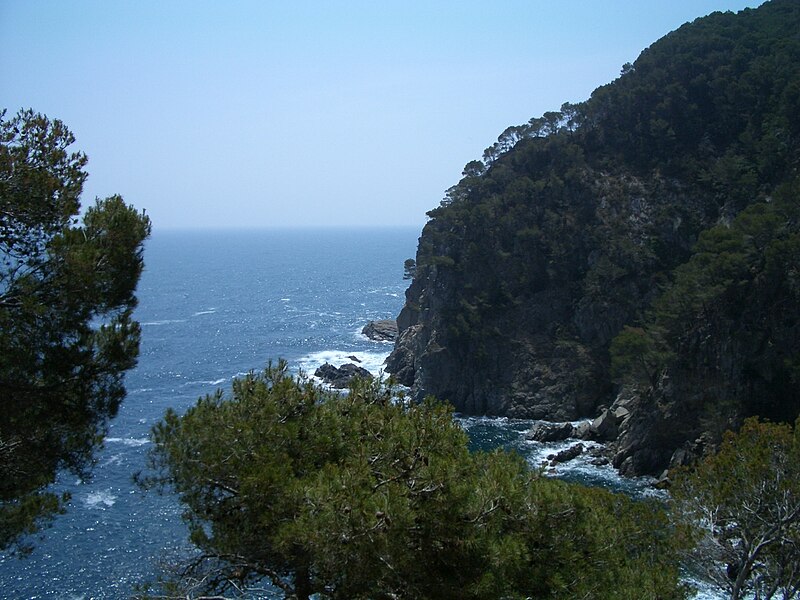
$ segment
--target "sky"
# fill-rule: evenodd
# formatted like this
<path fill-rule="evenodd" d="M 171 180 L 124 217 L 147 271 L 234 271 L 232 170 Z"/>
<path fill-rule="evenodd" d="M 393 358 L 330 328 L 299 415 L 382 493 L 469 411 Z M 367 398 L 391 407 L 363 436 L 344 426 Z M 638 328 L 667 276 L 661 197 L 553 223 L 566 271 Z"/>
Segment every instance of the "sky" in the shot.
<path fill-rule="evenodd" d="M 10 114 L 27 107 L 64 122 L 76 136 L 75 148 L 89 156 L 83 204 L 117 193 L 152 217 L 155 229 L 423 226 L 427 211 L 438 205 L 446 189 L 459 181 L 464 164 L 480 157 L 503 130 L 571 102 L 586 100 L 595 88 L 616 79 L 624 62 L 632 62 L 644 48 L 684 23 L 715 11 L 739 10 L 762 3 L 739 0 L 312 0 L 0 0 L 0 106 Z"/>

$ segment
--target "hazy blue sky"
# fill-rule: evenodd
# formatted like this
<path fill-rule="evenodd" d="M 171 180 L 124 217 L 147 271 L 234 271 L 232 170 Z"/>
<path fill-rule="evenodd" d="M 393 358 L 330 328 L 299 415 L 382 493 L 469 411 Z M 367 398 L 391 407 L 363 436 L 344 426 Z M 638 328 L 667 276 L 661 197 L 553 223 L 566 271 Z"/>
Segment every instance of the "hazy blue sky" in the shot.
<path fill-rule="evenodd" d="M 464 164 L 480 156 L 505 128 L 570 102 L 586 99 L 594 88 L 615 79 L 623 63 L 634 60 L 642 49 L 685 22 L 717 10 L 739 10 L 761 4 L 742 0 L 457 0 L 348 1 L 0 0 L 0 105 L 13 113 L 26 106 L 64 121 L 78 137 L 76 147 L 90 156 L 84 203 L 115 193 L 150 214 L 157 228 L 256 227 L 318 225 L 423 225 L 426 211 L 437 205 L 445 189 L 457 182 Z"/>

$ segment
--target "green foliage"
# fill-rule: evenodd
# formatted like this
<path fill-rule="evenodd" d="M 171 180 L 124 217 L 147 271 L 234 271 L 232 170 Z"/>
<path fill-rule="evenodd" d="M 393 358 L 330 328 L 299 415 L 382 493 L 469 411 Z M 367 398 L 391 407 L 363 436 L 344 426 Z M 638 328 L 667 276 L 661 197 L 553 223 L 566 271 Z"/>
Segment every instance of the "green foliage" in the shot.
<path fill-rule="evenodd" d="M 124 395 L 123 372 L 133 366 L 138 355 L 139 325 L 130 317 L 136 304 L 135 290 L 142 268 L 142 242 L 150 233 L 150 221 L 116 196 L 99 201 L 85 212 L 82 225 L 78 226 L 79 197 L 86 175 L 84 154 L 66 152 L 75 139 L 64 124 L 26 110 L 6 121 L 0 112 L 0 401 L 4 416 L 0 426 L 0 549 L 14 545 L 63 508 L 64 499 L 43 491 L 62 467 L 84 476 L 103 438 L 108 420 L 113 417 Z"/>
<path fill-rule="evenodd" d="M 416 271 L 416 260 L 409 258 L 404 261 L 404 271 L 403 280 L 411 280 L 414 278 Z"/>
<path fill-rule="evenodd" d="M 181 417 L 170 411 L 154 429 L 150 476 L 141 477 L 142 483 L 175 489 L 186 507 L 185 516 L 200 552 L 183 570 L 184 594 L 229 593 L 266 577 L 290 598 L 453 598 L 683 598 L 661 509 L 597 489 L 588 489 L 545 478 L 512 453 L 469 454 L 465 432 L 455 423 L 450 408 L 430 399 L 420 404 L 409 403 L 378 382 L 356 382 L 346 395 L 325 391 L 301 377 L 289 376 L 285 362 L 235 381 L 230 397 L 206 396 Z"/>
<path fill-rule="evenodd" d="M 754 418 L 746 420 L 739 433 L 727 433 L 717 453 L 708 457 L 692 469 L 684 469 L 676 473 L 673 494 L 675 501 L 674 513 L 688 528 L 694 540 L 694 550 L 690 557 L 693 567 L 704 572 L 734 600 L 747 597 L 793 599 L 800 595 L 800 421 L 793 427 L 762 422 Z"/>
<path fill-rule="evenodd" d="M 674 280 L 654 302 L 645 329 L 626 328 L 611 344 L 612 366 L 619 379 L 635 379 L 645 373 L 661 372 L 667 369 L 708 389 L 710 412 L 718 412 L 727 405 L 727 421 L 755 414 L 779 420 L 792 421 L 800 411 L 798 396 L 800 389 L 796 368 L 796 342 L 800 327 L 800 289 L 797 285 L 798 263 L 800 259 L 800 181 L 796 180 L 778 188 L 769 202 L 755 203 L 744 210 L 729 224 L 721 224 L 702 233 L 689 260 L 675 270 Z M 711 381 L 725 382 L 724 396 L 716 396 Z"/>
<path fill-rule="evenodd" d="M 633 382 L 642 382 L 655 387 L 659 371 L 670 357 L 669 351 L 665 349 L 664 345 L 654 333 L 638 327 L 625 326 L 622 331 L 612 340 L 610 347 L 612 376 L 624 381 L 628 378 Z"/>

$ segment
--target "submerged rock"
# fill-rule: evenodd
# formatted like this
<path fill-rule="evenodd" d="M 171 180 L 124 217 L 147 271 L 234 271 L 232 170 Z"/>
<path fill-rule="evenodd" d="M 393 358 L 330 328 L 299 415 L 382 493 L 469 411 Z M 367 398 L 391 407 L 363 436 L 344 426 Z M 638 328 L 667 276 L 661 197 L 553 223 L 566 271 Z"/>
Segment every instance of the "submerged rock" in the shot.
<path fill-rule="evenodd" d="M 314 375 L 333 387 L 339 389 L 347 388 L 355 377 L 367 379 L 372 379 L 371 373 L 362 367 L 352 363 L 345 364 L 337 368 L 329 363 L 325 363 L 316 370 Z"/>

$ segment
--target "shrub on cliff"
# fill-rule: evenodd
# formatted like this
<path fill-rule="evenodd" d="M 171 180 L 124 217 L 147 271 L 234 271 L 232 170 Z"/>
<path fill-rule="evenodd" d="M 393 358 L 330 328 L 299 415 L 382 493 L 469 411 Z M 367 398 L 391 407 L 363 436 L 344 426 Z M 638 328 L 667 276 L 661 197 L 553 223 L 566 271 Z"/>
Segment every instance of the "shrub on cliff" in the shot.
<path fill-rule="evenodd" d="M 186 508 L 185 516 L 200 553 L 186 565 L 177 584 L 188 598 L 201 593 L 230 593 L 266 578 L 289 598 L 464 598 L 682 598 L 676 563 L 660 508 L 606 492 L 543 478 L 514 454 L 468 452 L 466 436 L 447 407 L 435 402 L 407 403 L 377 382 L 356 382 L 346 396 L 327 392 L 302 377 L 291 377 L 283 363 L 235 381 L 230 398 L 219 393 L 202 399 L 182 417 L 171 411 L 153 430 L 152 473 L 143 481 L 175 489 Z"/>

